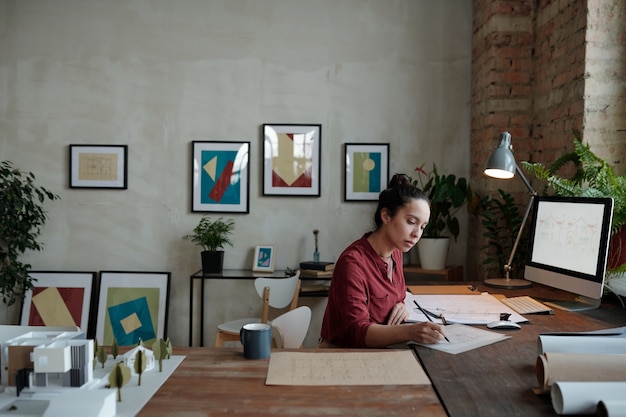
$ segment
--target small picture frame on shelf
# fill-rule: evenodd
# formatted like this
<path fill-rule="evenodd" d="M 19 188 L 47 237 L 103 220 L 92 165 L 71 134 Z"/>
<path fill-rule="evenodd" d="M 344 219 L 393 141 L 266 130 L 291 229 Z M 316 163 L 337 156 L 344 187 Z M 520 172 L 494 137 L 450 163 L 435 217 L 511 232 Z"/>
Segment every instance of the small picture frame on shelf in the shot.
<path fill-rule="evenodd" d="M 274 272 L 274 267 L 275 252 L 273 246 L 256 246 L 255 250 L 252 270 L 256 272 Z"/>

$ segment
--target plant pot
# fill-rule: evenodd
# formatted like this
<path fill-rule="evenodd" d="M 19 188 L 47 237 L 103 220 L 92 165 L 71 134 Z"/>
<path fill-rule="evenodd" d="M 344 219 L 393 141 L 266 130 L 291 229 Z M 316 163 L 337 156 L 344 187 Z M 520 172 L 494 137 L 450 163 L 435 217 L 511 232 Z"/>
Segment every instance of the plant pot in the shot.
<path fill-rule="evenodd" d="M 202 251 L 201 254 L 202 263 L 202 267 L 203 273 L 207 274 L 214 273 L 222 273 L 223 263 L 224 251 Z"/>
<path fill-rule="evenodd" d="M 450 237 L 426 238 L 422 237 L 417 245 L 421 267 L 428 270 L 440 270 L 445 269 L 447 259 Z"/>

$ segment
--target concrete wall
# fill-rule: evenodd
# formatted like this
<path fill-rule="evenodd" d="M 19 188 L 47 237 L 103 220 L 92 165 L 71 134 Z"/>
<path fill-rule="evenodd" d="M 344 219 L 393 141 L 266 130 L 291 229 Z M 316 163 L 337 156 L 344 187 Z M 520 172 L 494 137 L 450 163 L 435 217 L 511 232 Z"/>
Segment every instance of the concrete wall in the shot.
<path fill-rule="evenodd" d="M 469 176 L 469 148 L 472 5 L 470 0 L 315 0 L 183 0 L 179 1 L 1 0 L 0 5 L 0 158 L 36 174 L 39 183 L 59 194 L 62 200 L 47 205 L 50 216 L 41 237 L 45 250 L 24 258 L 37 270 L 135 270 L 172 272 L 169 333 L 176 345 L 188 343 L 188 276 L 200 268 L 199 248 L 181 239 L 198 223 L 202 213 L 190 213 L 191 140 L 251 141 L 250 213 L 229 216 L 237 221 L 233 248 L 226 248 L 226 268 L 250 268 L 255 245 L 275 244 L 277 268 L 293 267 L 313 255 L 313 229 L 319 229 L 321 258 L 333 261 L 347 244 L 372 228 L 373 203 L 347 203 L 343 201 L 342 144 L 348 142 L 390 142 L 391 172 L 410 172 L 421 163 L 436 163 L 441 171 Z M 261 196 L 261 127 L 263 123 L 322 123 L 322 194 L 320 198 L 275 198 Z M 68 148 L 69 144 L 128 144 L 128 190 L 120 191 L 68 189 Z M 221 321 L 258 312 L 259 303 L 251 282 L 213 281 L 207 283 L 206 343 L 212 344 L 215 325 Z M 464 264 L 467 232 L 451 247 L 451 262 Z M 309 344 L 316 340 L 324 300 L 311 300 L 315 313 Z M 6 321 L 17 321 L 17 312 L 11 311 Z"/>

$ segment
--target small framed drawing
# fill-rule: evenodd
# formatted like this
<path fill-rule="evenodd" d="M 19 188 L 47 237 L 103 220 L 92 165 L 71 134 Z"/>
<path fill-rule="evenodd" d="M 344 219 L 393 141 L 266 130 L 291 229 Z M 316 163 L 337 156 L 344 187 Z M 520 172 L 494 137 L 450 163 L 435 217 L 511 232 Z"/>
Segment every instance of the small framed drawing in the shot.
<path fill-rule="evenodd" d="M 274 246 L 256 246 L 254 254 L 254 261 L 252 270 L 259 272 L 274 272 Z"/>
<path fill-rule="evenodd" d="M 148 346 L 158 339 L 167 337 L 167 326 L 170 278 L 171 272 L 137 272 L 115 271 L 100 271 L 99 290 L 95 337 L 101 345 L 111 345 L 115 337 L 119 346 L 136 345 L 140 340 Z"/>
<path fill-rule="evenodd" d="M 298 124 L 263 124 L 264 139 L 263 148 L 263 196 L 320 196 L 320 185 L 321 165 L 320 161 L 321 141 L 321 124 L 310 125 Z"/>
<path fill-rule="evenodd" d="M 192 141 L 192 212 L 214 212 L 249 213 L 249 168 L 248 170 L 250 142 Z"/>
<path fill-rule="evenodd" d="M 20 325 L 25 326 L 77 326 L 88 335 L 91 335 L 89 327 L 93 292 L 97 272 L 53 271 L 30 271 L 29 275 L 36 280 L 33 289 L 26 292 L 22 304 Z"/>
<path fill-rule="evenodd" d="M 386 189 L 389 178 L 389 144 L 383 143 L 360 144 L 354 143 L 345 143 L 345 173 L 344 196 L 344 201 L 374 201 L 378 200 L 380 192 Z"/>
<path fill-rule="evenodd" d="M 92 189 L 96 188 L 111 189 L 127 189 L 127 173 L 128 169 L 127 164 L 127 145 L 69 145 L 70 159 L 70 164 L 69 173 L 70 179 L 69 184 L 70 188 L 85 188 Z"/>

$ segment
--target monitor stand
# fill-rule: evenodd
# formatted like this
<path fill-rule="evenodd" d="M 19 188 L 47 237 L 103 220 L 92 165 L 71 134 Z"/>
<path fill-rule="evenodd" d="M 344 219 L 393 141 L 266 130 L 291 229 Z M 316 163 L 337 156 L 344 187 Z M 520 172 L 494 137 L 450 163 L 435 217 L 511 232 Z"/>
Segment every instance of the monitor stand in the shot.
<path fill-rule="evenodd" d="M 595 299 L 583 296 L 577 295 L 573 295 L 574 299 L 572 300 L 542 300 L 543 303 L 547 305 L 561 310 L 570 311 L 582 311 L 595 309 L 599 307 L 601 303 L 601 299 Z"/>

